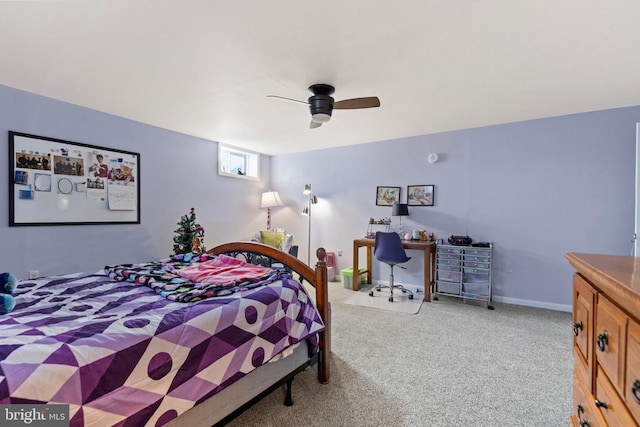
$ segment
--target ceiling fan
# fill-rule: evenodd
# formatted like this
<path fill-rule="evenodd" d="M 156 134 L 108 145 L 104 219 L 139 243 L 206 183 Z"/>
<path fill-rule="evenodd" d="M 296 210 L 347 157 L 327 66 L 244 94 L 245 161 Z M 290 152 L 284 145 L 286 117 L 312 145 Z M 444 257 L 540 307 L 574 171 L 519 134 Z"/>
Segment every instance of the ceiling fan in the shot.
<path fill-rule="evenodd" d="M 333 86 L 326 84 L 314 84 L 308 88 L 311 94 L 306 102 L 290 98 L 283 97 L 275 95 L 266 95 L 270 97 L 308 104 L 311 115 L 310 129 L 317 128 L 330 120 L 333 109 L 353 109 L 374 108 L 380 106 L 380 101 L 378 97 L 370 97 L 354 98 L 337 101 L 331 96 L 336 90 Z"/>

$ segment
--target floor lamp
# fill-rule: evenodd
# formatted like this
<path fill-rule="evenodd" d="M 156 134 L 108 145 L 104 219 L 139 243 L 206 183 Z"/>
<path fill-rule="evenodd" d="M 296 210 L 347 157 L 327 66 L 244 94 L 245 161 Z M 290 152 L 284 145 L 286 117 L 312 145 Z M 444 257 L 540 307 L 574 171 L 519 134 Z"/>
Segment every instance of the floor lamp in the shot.
<path fill-rule="evenodd" d="M 274 207 L 281 206 L 282 204 L 280 197 L 277 191 L 273 191 L 269 190 L 269 191 L 262 193 L 260 208 L 267 208 L 267 226 L 266 230 L 271 230 L 271 208 Z"/>
<path fill-rule="evenodd" d="M 305 184 L 303 194 L 308 195 L 309 199 L 306 206 L 303 209 L 302 214 L 308 216 L 308 247 L 307 256 L 308 254 L 307 264 L 310 265 L 311 241 L 311 217 L 312 205 L 317 203 L 318 201 L 316 196 L 312 194 L 311 189 L 311 184 Z"/>

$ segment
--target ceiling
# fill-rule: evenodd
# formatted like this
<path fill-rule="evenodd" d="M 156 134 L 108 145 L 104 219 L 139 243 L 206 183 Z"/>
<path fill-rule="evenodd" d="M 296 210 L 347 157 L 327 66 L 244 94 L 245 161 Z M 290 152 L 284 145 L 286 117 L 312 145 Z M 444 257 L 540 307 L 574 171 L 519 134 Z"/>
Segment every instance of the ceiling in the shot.
<path fill-rule="evenodd" d="M 0 84 L 47 96 L 159 127 L 268 154 L 279 154 L 333 147 L 640 104 L 640 0 L 567 0 L 545 1 L 481 0 L 408 0 L 400 2 L 352 0 L 234 0 L 87 0 L 83 1 L 0 1 Z M 325 82 L 336 87 L 335 101 L 354 97 L 379 96 L 381 108 L 334 111 L 331 121 L 316 129 L 309 129 L 310 114 L 306 105 L 266 97 L 272 94 L 306 101 L 308 85 Z"/>

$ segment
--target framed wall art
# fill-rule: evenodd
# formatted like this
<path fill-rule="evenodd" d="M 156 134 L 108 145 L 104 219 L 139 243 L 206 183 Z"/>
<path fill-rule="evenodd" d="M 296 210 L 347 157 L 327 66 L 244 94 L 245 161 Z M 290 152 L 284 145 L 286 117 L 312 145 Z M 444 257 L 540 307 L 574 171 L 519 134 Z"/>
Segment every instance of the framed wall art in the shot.
<path fill-rule="evenodd" d="M 401 187 L 379 186 L 378 185 L 376 193 L 376 205 L 381 206 L 391 206 L 395 203 L 399 203 L 400 197 Z"/>
<path fill-rule="evenodd" d="M 52 138 L 9 131 L 9 226 L 76 225 L 105 224 L 140 224 L 140 157 L 138 153 Z"/>
<path fill-rule="evenodd" d="M 411 185 L 407 187 L 407 204 L 410 206 L 434 206 L 434 198 L 435 194 L 434 185 Z"/>

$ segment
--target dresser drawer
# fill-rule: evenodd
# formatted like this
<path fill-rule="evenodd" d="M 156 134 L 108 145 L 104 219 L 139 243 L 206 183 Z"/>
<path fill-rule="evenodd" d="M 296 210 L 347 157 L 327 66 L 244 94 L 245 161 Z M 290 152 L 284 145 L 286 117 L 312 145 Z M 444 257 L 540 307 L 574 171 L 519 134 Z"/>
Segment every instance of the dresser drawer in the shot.
<path fill-rule="evenodd" d="M 597 297 L 595 332 L 595 359 L 607 375 L 613 386 L 621 396 L 624 396 L 625 354 L 626 346 L 626 339 L 627 317 L 624 313 L 601 294 Z"/>
<path fill-rule="evenodd" d="M 574 351 L 576 363 L 581 363 L 582 368 L 587 376 L 586 382 L 591 392 L 593 384 L 593 371 L 594 367 L 593 358 L 593 324 L 595 313 L 595 307 L 596 291 L 579 275 L 575 273 L 573 281 L 573 323 L 574 345 Z"/>
<path fill-rule="evenodd" d="M 442 253 L 444 252 L 438 251 L 437 256 L 438 260 L 456 260 L 460 263 L 461 258 L 460 254 Z"/>
<path fill-rule="evenodd" d="M 456 265 L 442 264 L 438 263 L 438 271 L 455 271 L 459 272 L 461 271 L 461 267 L 458 265 L 457 267 Z"/>
<path fill-rule="evenodd" d="M 597 408 L 596 408 L 590 393 L 584 389 L 584 386 L 580 380 L 578 375 L 574 375 L 573 394 L 573 399 L 572 418 L 578 421 L 578 425 L 583 426 L 595 427 L 606 426 L 605 422 Z"/>
<path fill-rule="evenodd" d="M 596 390 L 594 403 L 609 426 L 632 426 L 636 424 L 626 407 L 623 401 L 619 396 L 600 367 L 599 366 L 596 375 Z"/>
<path fill-rule="evenodd" d="M 461 273 L 458 268 L 458 271 L 454 271 L 438 270 L 437 275 L 437 280 L 439 281 L 460 282 L 461 277 Z"/>
<path fill-rule="evenodd" d="M 482 262 L 487 263 L 490 261 L 490 257 L 488 254 L 485 256 L 468 255 L 468 253 L 465 253 L 464 258 L 465 262 Z"/>
<path fill-rule="evenodd" d="M 454 259 L 450 259 L 438 258 L 437 262 L 438 266 L 438 268 L 445 268 L 442 266 L 452 266 L 459 270 L 460 268 L 461 263 L 459 258 Z"/>
<path fill-rule="evenodd" d="M 465 266 L 464 268 L 464 272 L 468 274 L 475 274 L 488 275 L 490 271 L 487 269 L 472 268 Z"/>
<path fill-rule="evenodd" d="M 464 264 L 465 267 L 475 268 L 484 269 L 489 269 L 491 264 L 487 261 L 483 262 L 469 261 L 465 259 Z"/>
<path fill-rule="evenodd" d="M 462 253 L 462 249 L 458 248 L 438 247 L 437 246 L 437 251 L 438 255 L 443 254 L 455 254 L 459 255 Z"/>
<path fill-rule="evenodd" d="M 628 327 L 626 371 L 625 401 L 631 413 L 634 417 L 636 422 L 640 425 L 640 324 L 634 321 L 630 321 Z"/>
<path fill-rule="evenodd" d="M 490 249 L 480 248 L 482 249 L 465 249 L 464 254 L 465 252 L 465 256 L 471 255 L 474 256 L 483 256 L 487 257 L 490 255 L 491 251 Z"/>
<path fill-rule="evenodd" d="M 440 293 L 444 293 L 456 295 L 460 295 L 461 291 L 461 284 L 458 282 L 454 282 L 442 281 L 438 280 L 436 283 L 436 292 Z"/>

